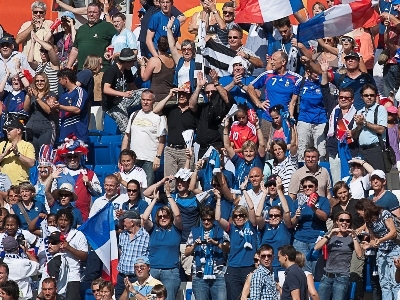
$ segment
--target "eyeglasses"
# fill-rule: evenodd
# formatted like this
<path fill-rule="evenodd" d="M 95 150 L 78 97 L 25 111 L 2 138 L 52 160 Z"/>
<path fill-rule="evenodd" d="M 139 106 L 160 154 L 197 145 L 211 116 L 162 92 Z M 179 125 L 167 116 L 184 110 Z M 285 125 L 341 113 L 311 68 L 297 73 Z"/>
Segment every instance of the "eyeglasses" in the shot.
<path fill-rule="evenodd" d="M 278 218 L 279 217 L 280 219 L 281 215 L 279 214 L 269 214 L 269 218 Z"/>
<path fill-rule="evenodd" d="M 205 92 L 207 95 L 212 94 L 213 94 L 217 91 L 214 90 L 210 90 L 212 91 L 205 91 Z"/>
<path fill-rule="evenodd" d="M 276 187 L 276 183 L 274 183 L 270 182 L 272 183 L 268 183 L 267 182 L 266 187 L 271 187 L 272 186 Z"/>
<path fill-rule="evenodd" d="M 257 258 L 253 258 L 253 262 L 255 263 L 259 263 L 259 259 Z"/>
<path fill-rule="evenodd" d="M 140 266 L 134 266 L 134 269 L 137 270 L 141 270 L 141 271 L 145 270 L 146 266 L 142 265 Z"/>
<path fill-rule="evenodd" d="M 351 38 L 341 38 L 341 42 L 353 42 L 353 39 Z"/>
<path fill-rule="evenodd" d="M 192 52 L 192 48 L 191 47 L 189 48 L 182 48 L 182 52 Z"/>
<path fill-rule="evenodd" d="M 75 159 L 79 158 L 79 155 L 66 155 L 66 158 L 69 159 Z"/>
<path fill-rule="evenodd" d="M 35 82 L 40 83 L 41 82 L 45 82 L 45 80 L 37 79 L 36 78 Z"/>
<path fill-rule="evenodd" d="M 362 96 L 366 98 L 373 97 L 377 96 L 374 94 L 363 94 Z"/>
<path fill-rule="evenodd" d="M 234 12 L 224 11 L 223 10 L 223 15 L 229 15 L 230 16 L 234 14 Z"/>
<path fill-rule="evenodd" d="M 233 64 L 233 67 L 242 67 L 242 64 L 240 63 L 237 63 Z"/>
<path fill-rule="evenodd" d="M 136 189 L 127 189 L 127 193 L 135 193 L 139 190 Z"/>
<path fill-rule="evenodd" d="M 202 221 L 207 221 L 209 222 L 213 219 L 209 218 L 203 218 Z"/>
<path fill-rule="evenodd" d="M 65 197 L 69 197 L 72 195 L 68 193 L 59 193 L 59 197 L 61 198 Z"/>
<path fill-rule="evenodd" d="M 329 42 L 327 43 L 332 42 L 332 39 L 328 38 L 327 38 L 323 38 L 324 43 L 325 42 Z"/>
<path fill-rule="evenodd" d="M 60 243 L 56 241 L 49 241 L 49 244 L 53 245 L 57 245 Z"/>
<path fill-rule="evenodd" d="M 42 53 L 48 53 L 48 50 L 44 49 L 43 49 L 38 50 Z"/>
<path fill-rule="evenodd" d="M 169 219 L 171 218 L 167 215 L 158 215 L 158 218 L 161 219 Z"/>
<path fill-rule="evenodd" d="M 350 219 L 345 219 L 341 218 L 340 217 L 339 222 L 345 222 L 349 224 L 350 224 L 351 220 L 350 222 Z"/>
<path fill-rule="evenodd" d="M 38 14 L 42 15 L 46 12 L 42 11 L 32 11 L 33 14 Z"/>
<path fill-rule="evenodd" d="M 100 289 L 92 289 L 92 293 L 94 293 L 92 294 L 100 292 Z"/>
<path fill-rule="evenodd" d="M 215 188 L 216 187 L 220 187 L 220 184 L 218 183 L 214 183 L 211 185 Z"/>
<path fill-rule="evenodd" d="M 228 36 L 228 39 L 235 39 L 235 40 L 240 38 L 237 36 Z"/>
<path fill-rule="evenodd" d="M 303 189 L 308 189 L 306 188 L 311 189 L 315 187 L 315 185 L 303 185 L 303 187 L 302 185 Z"/>
<path fill-rule="evenodd" d="M 354 97 L 346 96 L 338 96 L 339 100 L 344 100 L 349 101 Z"/>
<path fill-rule="evenodd" d="M 262 259 L 266 259 L 266 258 L 270 259 L 274 256 L 271 254 L 262 254 L 264 255 L 260 255 L 261 260 Z"/>
<path fill-rule="evenodd" d="M 240 218 L 238 217 L 243 218 L 247 217 L 246 216 L 245 214 L 233 214 L 233 218 L 235 219 L 236 218 Z"/>

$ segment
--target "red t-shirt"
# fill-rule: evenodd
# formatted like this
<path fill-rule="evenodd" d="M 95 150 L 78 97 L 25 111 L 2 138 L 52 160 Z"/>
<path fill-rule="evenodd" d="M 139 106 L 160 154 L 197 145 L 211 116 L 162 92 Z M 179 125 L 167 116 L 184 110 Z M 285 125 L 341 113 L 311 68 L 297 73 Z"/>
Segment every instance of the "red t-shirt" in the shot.
<path fill-rule="evenodd" d="M 233 142 L 235 151 L 236 150 L 241 148 L 244 142 L 248 140 L 252 140 L 253 142 L 257 143 L 257 139 L 256 130 L 255 126 L 251 123 L 249 122 L 248 121 L 246 125 L 240 125 L 239 121 L 236 121 L 232 124 L 229 137 L 231 142 Z M 236 153 L 241 157 L 242 157 L 242 153 Z"/>

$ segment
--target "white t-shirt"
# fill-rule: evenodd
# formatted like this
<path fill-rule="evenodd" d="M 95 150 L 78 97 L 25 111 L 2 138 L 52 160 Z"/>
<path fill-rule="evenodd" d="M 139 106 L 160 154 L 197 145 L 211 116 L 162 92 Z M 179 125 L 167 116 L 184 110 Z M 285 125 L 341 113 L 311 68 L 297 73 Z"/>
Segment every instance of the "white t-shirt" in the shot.
<path fill-rule="evenodd" d="M 364 191 L 365 190 L 369 191 L 371 187 L 370 180 L 370 176 L 368 173 L 366 176 L 360 177 L 354 181 L 349 184 L 351 194 L 353 199 L 358 199 L 365 198 Z M 342 178 L 342 180 L 346 183 L 349 177 L 349 176 Z"/>
<path fill-rule="evenodd" d="M 146 189 L 147 187 L 147 176 L 144 170 L 138 166 L 134 166 L 129 172 L 123 172 L 125 171 L 120 172 L 121 177 L 124 181 L 128 182 L 133 179 L 137 180 L 139 182 L 142 189 Z M 127 189 L 121 183 L 120 188 L 120 194 L 127 194 Z"/>
<path fill-rule="evenodd" d="M 88 244 L 86 238 L 83 233 L 75 229 L 71 229 L 67 236 L 66 240 L 70 246 L 76 249 L 81 251 L 88 252 Z M 67 260 L 69 268 L 68 277 L 68 282 L 75 281 L 80 281 L 80 267 L 79 260 L 68 251 L 66 251 L 65 256 Z"/>
<path fill-rule="evenodd" d="M 190 63 L 186 68 L 184 63 L 178 72 L 178 87 L 180 87 L 187 82 L 190 81 L 190 77 L 189 73 L 190 69 Z"/>
<path fill-rule="evenodd" d="M 126 133 L 131 135 L 131 140 L 130 149 L 136 153 L 138 160 L 143 160 L 152 162 L 157 154 L 157 150 L 159 142 L 159 137 L 166 135 L 167 131 L 166 122 L 164 116 L 160 116 L 152 112 L 146 113 L 140 110 L 137 114 L 133 122 L 133 124 L 131 120 L 134 114 L 135 113 L 131 114 L 128 124 L 132 124 L 132 127 L 126 129 Z"/>
<path fill-rule="evenodd" d="M 263 193 L 261 189 L 260 190 L 258 194 L 255 193 L 253 189 L 249 189 L 251 190 L 247 190 L 247 192 L 252 201 L 254 205 L 254 209 L 257 210 L 258 205 L 262 199 Z M 244 207 L 248 208 L 248 206 L 244 195 L 243 194 L 239 202 L 239 205 L 246 206 Z"/>
<path fill-rule="evenodd" d="M 109 203 L 109 199 L 107 199 L 104 195 L 96 199 L 91 208 L 89 214 L 89 219 L 93 216 L 99 211 L 108 203 Z M 128 197 L 125 193 L 125 195 L 119 195 L 118 197 L 114 198 L 112 202 L 114 209 L 114 219 L 117 220 L 116 214 L 115 211 L 119 209 L 122 209 L 122 204 L 130 199 Z"/>

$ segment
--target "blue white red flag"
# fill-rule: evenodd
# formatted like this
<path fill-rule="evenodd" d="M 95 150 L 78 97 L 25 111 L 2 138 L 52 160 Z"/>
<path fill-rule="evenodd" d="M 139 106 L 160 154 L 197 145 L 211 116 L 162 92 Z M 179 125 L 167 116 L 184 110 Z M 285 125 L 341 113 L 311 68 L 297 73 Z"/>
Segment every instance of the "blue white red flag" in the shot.
<path fill-rule="evenodd" d="M 372 5 L 371 0 L 361 0 L 348 3 L 343 3 L 332 7 L 326 10 L 303 23 L 299 24 L 298 29 L 298 41 L 304 43 L 310 40 L 326 37 L 340 36 L 361 27 L 365 27 L 366 22 L 369 24 L 376 14 Z M 378 21 L 378 18 L 375 19 L 375 25 Z"/>
<path fill-rule="evenodd" d="M 302 0 L 241 0 L 236 10 L 235 23 L 262 23 L 276 20 L 293 14 L 304 8 Z"/>
<path fill-rule="evenodd" d="M 118 249 L 117 238 L 115 229 L 114 214 L 114 210 L 111 203 L 107 203 L 99 212 L 90 218 L 77 229 L 83 233 L 84 233 L 88 242 L 103 263 L 103 273 L 102 277 L 107 280 L 110 280 L 115 286 L 118 272 L 117 270 L 118 260 Z"/>

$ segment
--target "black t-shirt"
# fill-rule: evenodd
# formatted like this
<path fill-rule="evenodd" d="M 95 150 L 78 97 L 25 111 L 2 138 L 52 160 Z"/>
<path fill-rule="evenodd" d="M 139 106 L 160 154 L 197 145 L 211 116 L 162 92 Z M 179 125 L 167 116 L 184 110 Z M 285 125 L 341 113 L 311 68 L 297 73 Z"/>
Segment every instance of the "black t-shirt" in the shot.
<path fill-rule="evenodd" d="M 357 229 L 362 226 L 365 222 L 364 222 L 363 218 L 360 217 L 355 208 L 356 205 L 358 201 L 357 199 L 350 199 L 350 200 L 346 208 L 346 212 L 347 211 L 351 214 L 352 218 L 352 229 Z M 337 214 L 343 211 L 344 211 L 340 205 L 341 204 L 338 204 L 333 207 L 332 208 L 332 218 L 334 219 Z"/>
<path fill-rule="evenodd" d="M 308 293 L 307 280 L 306 276 L 304 272 L 297 264 L 293 264 L 293 265 L 286 269 L 286 278 L 282 288 L 282 294 L 280 300 L 292 300 L 291 291 L 298 289 L 300 290 L 300 300 L 308 300 Z"/>
<path fill-rule="evenodd" d="M 190 109 L 186 109 L 183 113 L 177 104 L 172 106 L 164 107 L 161 113 L 167 117 L 168 133 L 167 140 L 168 144 L 181 145 L 186 145 L 182 135 L 183 131 L 190 129 L 196 130 L 197 121 L 196 114 Z"/>
<path fill-rule="evenodd" d="M 221 124 L 217 122 L 209 123 L 208 118 L 210 107 L 209 103 L 202 103 L 198 105 L 197 113 L 198 115 L 197 133 L 196 138 L 196 142 L 199 144 L 209 144 L 217 142 L 222 142 L 220 130 L 222 128 Z"/>
<path fill-rule="evenodd" d="M 105 83 L 109 83 L 112 89 L 123 92 L 127 91 L 128 84 L 133 83 L 134 81 L 134 77 L 131 70 L 123 70 L 123 74 L 118 68 L 117 64 L 110 66 L 105 72 L 103 76 L 101 85 L 102 91 L 102 107 L 104 111 L 107 111 L 121 102 L 123 97 L 106 95 L 103 91 Z"/>
<path fill-rule="evenodd" d="M 77 81 L 81 82 L 81 87 L 87 92 L 88 96 L 87 102 L 90 107 L 91 104 L 94 100 L 94 80 L 92 71 L 88 69 L 85 69 L 77 73 Z"/>

